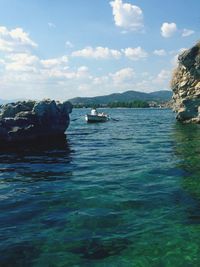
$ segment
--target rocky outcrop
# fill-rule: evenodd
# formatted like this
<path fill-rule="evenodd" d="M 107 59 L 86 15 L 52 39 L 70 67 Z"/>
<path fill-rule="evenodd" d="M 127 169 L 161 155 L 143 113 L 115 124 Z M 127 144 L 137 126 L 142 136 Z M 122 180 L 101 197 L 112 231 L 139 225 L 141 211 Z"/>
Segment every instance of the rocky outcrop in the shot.
<path fill-rule="evenodd" d="M 65 131 L 69 125 L 70 120 L 69 115 L 72 110 L 72 106 L 70 102 L 66 102 L 62 103 L 47 99 L 39 102 L 33 101 L 22 101 L 14 103 L 5 104 L 0 107 L 0 147 L 4 146 L 15 145 L 24 143 L 28 144 L 35 143 L 38 141 L 52 142 L 50 141 L 55 140 L 62 138 L 65 138 Z"/>
<path fill-rule="evenodd" d="M 173 75 L 171 83 L 171 87 L 173 91 L 173 98 L 174 102 L 173 107 L 174 111 L 177 112 L 177 120 L 186 123 L 194 122 L 195 123 L 200 123 L 200 41 L 193 47 L 185 51 L 179 55 L 178 60 L 178 66 Z"/>

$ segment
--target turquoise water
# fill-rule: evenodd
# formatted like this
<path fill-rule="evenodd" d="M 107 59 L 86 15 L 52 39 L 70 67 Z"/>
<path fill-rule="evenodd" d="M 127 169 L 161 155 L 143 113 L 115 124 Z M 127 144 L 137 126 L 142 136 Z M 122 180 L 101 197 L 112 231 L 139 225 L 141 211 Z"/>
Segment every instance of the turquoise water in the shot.
<path fill-rule="evenodd" d="M 0 153 L 0 267 L 65 267 L 72 266 L 103 267 L 119 266 L 125 267 L 200 266 L 200 129 L 199 125 L 180 125 L 175 121 L 173 113 L 169 110 L 143 109 L 115 109 L 103 110 L 119 121 L 114 120 L 100 124 L 86 124 L 83 117 L 87 110 L 82 109 L 73 111 L 72 118 L 81 118 L 72 122 L 68 130 L 68 144 L 65 148 L 42 150 L 22 151 L 18 153 Z"/>

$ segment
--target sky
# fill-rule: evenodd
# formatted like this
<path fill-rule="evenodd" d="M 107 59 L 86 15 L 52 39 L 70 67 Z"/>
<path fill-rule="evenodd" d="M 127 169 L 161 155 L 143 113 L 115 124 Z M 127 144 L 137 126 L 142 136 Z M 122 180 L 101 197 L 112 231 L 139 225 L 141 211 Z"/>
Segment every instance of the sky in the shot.
<path fill-rule="evenodd" d="M 165 1 L 155 0 L 30 0 L 0 0 L 0 99 L 36 99 L 51 98 L 63 101 L 78 96 L 93 96 L 102 95 L 130 90 L 149 92 L 161 90 L 171 90 L 169 85 L 172 71 L 177 65 L 178 54 L 194 45 L 199 40 L 200 26 L 200 0 L 169 0 Z"/>

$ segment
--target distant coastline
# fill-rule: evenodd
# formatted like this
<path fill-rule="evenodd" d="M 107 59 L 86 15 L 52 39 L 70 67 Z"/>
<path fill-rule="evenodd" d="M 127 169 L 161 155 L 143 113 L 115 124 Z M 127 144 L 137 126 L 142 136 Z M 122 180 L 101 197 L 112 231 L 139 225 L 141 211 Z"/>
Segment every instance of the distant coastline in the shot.
<path fill-rule="evenodd" d="M 93 108 L 91 107 L 100 108 L 107 108 L 105 107 L 112 108 L 171 108 L 172 104 L 171 103 L 172 96 L 172 92 L 167 90 L 161 90 L 163 91 L 158 91 L 150 93 L 146 93 L 135 91 L 128 91 L 121 93 L 116 93 L 108 95 L 99 96 L 93 97 L 77 97 L 69 100 L 73 105 L 74 108 Z"/>
<path fill-rule="evenodd" d="M 172 104 L 171 101 L 164 102 L 148 101 L 150 102 L 145 101 L 141 101 L 137 100 L 138 101 L 124 102 L 113 102 L 106 104 L 85 104 L 75 104 L 74 103 L 73 108 L 172 108 Z"/>
<path fill-rule="evenodd" d="M 162 91 L 158 91 L 149 93 L 145 93 L 137 91 L 128 91 L 121 93 L 116 93 L 108 95 L 99 96 L 93 97 L 78 97 L 71 99 L 68 100 L 73 104 L 74 108 L 90 107 L 94 107 L 98 108 L 103 107 L 115 108 L 120 107 L 133 108 L 137 108 L 160 107 L 169 107 L 171 106 L 170 102 L 172 98 L 172 92 L 167 90 L 160 90 Z"/>

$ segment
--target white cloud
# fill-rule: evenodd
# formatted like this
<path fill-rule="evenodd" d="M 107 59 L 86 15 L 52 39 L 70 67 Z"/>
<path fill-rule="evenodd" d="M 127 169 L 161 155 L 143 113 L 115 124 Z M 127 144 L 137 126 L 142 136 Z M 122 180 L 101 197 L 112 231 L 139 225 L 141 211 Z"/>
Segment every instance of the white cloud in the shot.
<path fill-rule="evenodd" d="M 111 1 L 110 4 L 113 10 L 114 22 L 115 20 L 115 25 L 122 28 L 126 30 L 137 31 L 138 31 L 144 28 L 143 21 L 143 13 L 141 8 L 135 5 L 134 5 L 127 3 L 123 3 L 123 1 L 121 0 L 114 0 L 116 1 Z"/>
<path fill-rule="evenodd" d="M 135 89 L 144 92 L 151 92 L 166 89 L 170 88 L 169 87 L 169 83 L 171 75 L 171 71 L 165 69 L 161 69 L 157 75 L 152 75 L 148 74 L 146 77 L 142 75 L 143 77 L 140 78 L 138 82 L 135 83 L 134 87 L 138 89 Z M 143 78 L 145 79 L 142 79 Z"/>
<path fill-rule="evenodd" d="M 174 66 L 172 67 L 177 67 L 178 63 L 178 56 L 182 53 L 188 49 L 186 48 L 181 48 L 177 51 L 172 51 L 171 54 L 174 55 L 171 61 L 171 64 Z"/>
<path fill-rule="evenodd" d="M 109 75 L 112 79 L 115 84 L 120 84 L 131 81 L 134 78 L 135 74 L 134 70 L 131 68 L 124 68 L 114 73 Z"/>
<path fill-rule="evenodd" d="M 7 41 L 3 39 L 2 40 L 0 36 L 0 51 L 7 52 L 12 52 L 13 50 L 13 43 Z"/>
<path fill-rule="evenodd" d="M 5 60 L 1 59 L 0 60 L 0 64 L 3 65 L 5 64 Z"/>
<path fill-rule="evenodd" d="M 54 58 L 43 60 L 40 61 L 43 67 L 46 68 L 50 68 L 58 66 L 64 64 L 68 63 L 68 57 L 66 56 L 61 56 L 63 57 L 55 58 Z"/>
<path fill-rule="evenodd" d="M 64 56 L 52 58 L 43 59 L 34 54 L 34 48 L 38 45 L 30 39 L 29 34 L 25 32 L 20 28 L 13 29 L 9 30 L 5 27 L 0 27 L 0 50 L 1 54 L 0 65 L 0 93 L 3 99 L 23 98 L 40 98 L 49 97 L 57 99 L 65 99 L 74 96 L 76 91 L 78 95 L 78 88 L 81 83 L 91 84 L 92 76 L 86 66 L 82 66 L 73 68 L 70 68 L 68 64 L 68 57 Z"/>
<path fill-rule="evenodd" d="M 24 31 L 22 28 L 16 28 L 14 29 L 9 32 L 8 30 L 7 34 L 3 35 L 5 36 L 7 35 L 11 37 L 11 39 L 15 40 L 15 41 L 24 45 L 28 45 L 30 46 L 37 47 L 37 44 L 34 42 L 29 38 L 29 34 L 25 32 Z"/>
<path fill-rule="evenodd" d="M 73 48 L 74 46 L 70 41 L 66 41 L 65 44 L 66 47 L 69 48 Z"/>
<path fill-rule="evenodd" d="M 79 79 L 92 79 L 92 75 L 90 75 L 89 70 L 90 69 L 86 66 L 80 66 L 82 67 L 78 67 L 76 74 L 76 78 Z"/>
<path fill-rule="evenodd" d="M 2 26 L 0 28 L 0 51 L 8 52 L 12 52 L 24 50 L 28 48 L 32 48 L 37 47 L 37 44 L 33 41 L 30 39 L 29 34 L 25 32 L 22 28 L 16 28 L 9 31 L 6 27 Z"/>
<path fill-rule="evenodd" d="M 145 92 L 149 92 L 161 90 L 169 88 L 169 80 L 171 75 L 170 71 L 162 69 L 157 75 L 153 75 L 148 72 L 141 73 L 137 73 L 131 68 L 125 68 L 112 73 L 99 77 L 94 77 L 93 82 L 95 90 L 100 90 L 102 95 L 103 94 L 108 94 L 114 92 L 123 92 L 129 90 L 133 90 Z M 97 95 L 98 91 L 95 91 L 96 95 Z M 92 93 L 88 94 L 89 95 Z"/>
<path fill-rule="evenodd" d="M 151 77 L 149 72 L 146 71 L 146 72 L 141 73 L 142 77 L 147 77 L 145 78 Z"/>
<path fill-rule="evenodd" d="M 37 70 L 37 69 L 36 65 L 39 61 L 38 57 L 35 56 L 30 54 L 24 53 L 19 53 L 15 54 L 10 54 L 6 56 L 7 61 L 6 61 L 5 65 L 5 69 L 8 71 L 27 72 L 36 72 Z"/>
<path fill-rule="evenodd" d="M 153 85 L 152 87 L 151 80 L 150 82 L 147 78 L 147 80 L 142 80 L 136 83 L 134 87 L 135 87 L 137 91 L 148 92 L 152 92 Z"/>
<path fill-rule="evenodd" d="M 113 92 L 120 91 L 124 91 L 129 89 L 132 88 L 133 84 L 134 84 L 135 74 L 134 70 L 131 68 L 122 68 L 124 69 L 120 69 L 115 72 L 111 73 L 108 73 L 107 75 L 92 77 L 90 81 L 90 85 L 92 81 L 94 90 L 100 90 L 101 92 L 101 94 L 107 94 Z"/>
<path fill-rule="evenodd" d="M 108 94 L 116 92 L 122 92 L 128 90 L 129 90 L 134 87 L 136 77 L 134 69 L 132 68 L 126 67 L 128 68 L 123 68 L 111 73 L 109 73 L 105 75 L 92 77 L 89 82 L 91 89 L 88 95 L 97 95 Z"/>
<path fill-rule="evenodd" d="M 196 32 L 190 29 L 183 29 L 182 33 L 182 37 L 187 37 L 195 33 Z"/>
<path fill-rule="evenodd" d="M 172 37 L 176 32 L 177 30 L 177 26 L 176 24 L 172 22 L 173 23 L 168 23 L 166 22 L 162 24 L 161 29 L 161 35 L 166 38 Z"/>
<path fill-rule="evenodd" d="M 57 65 L 49 65 L 48 68 L 43 69 L 42 67 L 40 70 L 40 72 L 43 78 L 47 80 L 50 78 L 52 78 L 55 80 L 53 81 L 59 82 L 63 81 L 72 80 L 75 82 L 77 80 L 88 80 L 92 78 L 92 77 L 89 72 L 89 70 L 87 66 L 81 66 L 74 70 L 72 70 L 67 66 L 63 65 L 59 65 L 62 64 L 61 62 Z"/>
<path fill-rule="evenodd" d="M 74 57 L 79 57 L 86 58 L 91 59 L 89 58 L 98 59 L 118 59 L 122 57 L 123 56 L 127 57 L 128 59 L 138 61 L 136 60 L 145 59 L 147 56 L 148 58 L 148 53 L 142 48 L 139 46 L 135 48 L 127 48 L 119 50 L 110 49 L 106 47 L 103 47 L 99 46 L 95 48 L 91 47 L 87 47 L 83 49 L 75 51 L 72 52 L 71 56 Z"/>
<path fill-rule="evenodd" d="M 84 48 L 84 49 L 72 52 L 72 56 L 75 57 L 91 58 L 98 59 L 107 59 L 112 58 L 119 59 L 121 56 L 121 52 L 117 50 L 110 49 L 106 47 L 101 47 L 101 46 L 94 48 L 93 48 L 89 46 L 89 47 Z"/>
<path fill-rule="evenodd" d="M 136 73 L 137 69 L 130 67 L 132 63 L 125 59 L 136 60 L 145 59 L 148 55 L 146 51 L 140 47 L 120 49 L 116 50 L 105 47 L 87 47 L 79 51 L 75 51 L 68 57 L 64 55 L 52 58 L 42 58 L 37 55 L 33 49 L 37 46 L 35 42 L 30 39 L 29 35 L 20 28 L 8 30 L 6 27 L 0 27 L 0 48 L 1 52 L 0 67 L 0 93 L 3 99 L 24 98 L 38 98 L 49 97 L 57 99 L 65 99 L 80 95 L 81 96 L 92 96 L 112 93 L 113 92 L 121 92 L 132 89 L 144 91 L 152 91 L 164 86 L 167 80 L 167 72 L 162 72 L 155 77 L 151 77 L 151 73 L 147 73 L 148 69 L 144 69 L 144 72 L 140 72 Z M 101 64 L 93 67 L 91 70 L 86 66 L 73 66 L 70 60 L 72 55 L 86 58 L 103 59 L 123 59 L 122 63 L 128 63 L 122 68 L 116 69 L 112 71 L 106 70 L 111 65 L 112 69 L 116 67 L 111 61 L 105 68 Z M 97 70 L 101 75 L 95 74 Z"/>
<path fill-rule="evenodd" d="M 158 50 L 154 50 L 153 54 L 159 56 L 166 56 L 167 54 L 165 50 L 164 49 L 160 49 Z"/>
<path fill-rule="evenodd" d="M 88 68 L 87 66 L 82 66 L 78 68 L 78 72 L 83 73 L 87 73 L 89 69 Z"/>
<path fill-rule="evenodd" d="M 122 50 L 127 58 L 132 59 L 130 60 L 134 60 L 136 61 L 140 59 L 145 59 L 148 55 L 146 51 L 139 46 L 135 48 L 127 48 Z"/>
<path fill-rule="evenodd" d="M 48 22 L 49 29 L 50 28 L 56 28 L 56 25 L 54 23 L 50 22 Z"/>
<path fill-rule="evenodd" d="M 162 69 L 164 70 L 161 70 L 157 76 L 153 81 L 153 83 L 160 85 L 166 84 L 167 81 L 168 83 L 171 75 L 171 72 L 168 70 Z"/>
<path fill-rule="evenodd" d="M 94 77 L 93 81 L 94 85 L 100 85 L 100 86 L 104 84 L 108 83 L 110 77 L 105 75 L 105 76 L 98 77 Z"/>

